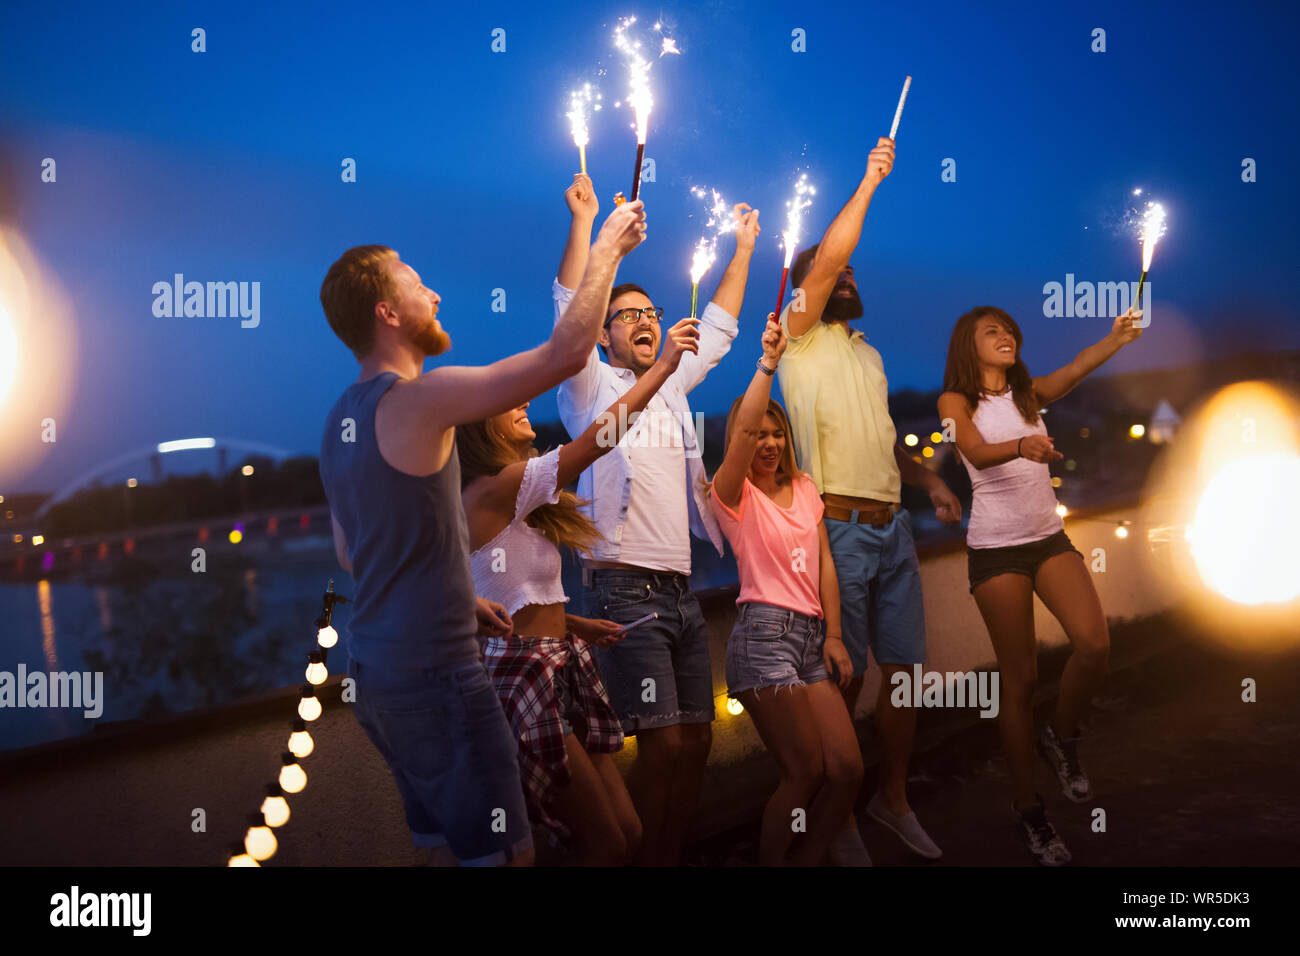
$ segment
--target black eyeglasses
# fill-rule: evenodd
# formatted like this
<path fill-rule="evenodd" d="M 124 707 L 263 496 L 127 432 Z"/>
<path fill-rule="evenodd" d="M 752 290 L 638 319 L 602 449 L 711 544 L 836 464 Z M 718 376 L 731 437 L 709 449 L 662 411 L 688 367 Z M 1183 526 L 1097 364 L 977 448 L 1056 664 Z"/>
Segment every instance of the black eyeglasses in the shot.
<path fill-rule="evenodd" d="M 647 307 L 642 309 L 626 308 L 618 311 L 605 322 L 606 327 L 615 321 L 628 325 L 634 325 L 643 315 L 656 323 L 661 322 L 664 310 L 660 308 Z"/>

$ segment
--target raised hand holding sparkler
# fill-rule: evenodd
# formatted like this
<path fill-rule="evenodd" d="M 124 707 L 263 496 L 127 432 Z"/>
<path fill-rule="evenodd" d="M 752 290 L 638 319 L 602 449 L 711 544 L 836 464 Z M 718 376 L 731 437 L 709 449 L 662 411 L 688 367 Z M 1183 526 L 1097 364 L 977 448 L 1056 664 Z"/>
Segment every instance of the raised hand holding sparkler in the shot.
<path fill-rule="evenodd" d="M 591 179 L 584 173 L 574 174 L 573 184 L 564 192 L 566 203 L 573 218 L 585 220 L 590 222 L 594 220 L 599 211 L 599 205 Z"/>

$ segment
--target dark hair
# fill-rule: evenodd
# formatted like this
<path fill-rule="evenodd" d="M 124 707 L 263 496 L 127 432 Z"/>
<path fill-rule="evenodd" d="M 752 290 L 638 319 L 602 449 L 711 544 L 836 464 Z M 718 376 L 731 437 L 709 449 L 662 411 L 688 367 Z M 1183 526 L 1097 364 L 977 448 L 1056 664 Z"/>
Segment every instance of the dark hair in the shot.
<path fill-rule="evenodd" d="M 799 252 L 792 264 L 789 278 L 791 290 L 799 288 L 811 268 L 814 258 L 819 247 L 819 243 Z"/>
<path fill-rule="evenodd" d="M 989 317 L 1001 322 L 1014 338 L 1016 345 L 1016 361 L 1006 372 L 1006 380 L 1011 389 L 1014 402 L 1027 424 L 1037 424 L 1039 404 L 1030 374 L 1021 357 L 1022 334 L 1017 324 L 1008 313 L 998 307 L 982 306 L 973 309 L 959 318 L 953 330 L 948 350 L 943 382 L 944 391 L 961 394 L 966 400 L 969 411 L 974 412 L 982 395 L 991 394 L 983 385 L 974 340 L 975 326 L 980 318 Z"/>
<path fill-rule="evenodd" d="M 640 286 L 634 283 L 621 283 L 613 288 L 607 303 L 606 314 L 606 324 L 612 317 L 609 310 L 611 303 L 621 296 L 629 292 L 637 292 L 649 299 L 648 293 Z"/>

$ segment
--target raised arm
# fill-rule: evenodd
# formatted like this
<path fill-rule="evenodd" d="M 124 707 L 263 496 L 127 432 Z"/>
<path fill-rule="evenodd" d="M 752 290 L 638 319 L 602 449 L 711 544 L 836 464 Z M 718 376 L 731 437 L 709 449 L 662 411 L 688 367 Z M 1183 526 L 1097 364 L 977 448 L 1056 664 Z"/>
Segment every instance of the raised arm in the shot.
<path fill-rule="evenodd" d="M 740 505 L 744 482 L 749 470 L 757 444 L 757 435 L 768 406 L 773 375 L 760 369 L 756 369 L 738 410 L 736 423 L 723 461 L 715 475 L 713 483 L 713 493 L 723 505 L 734 510 Z M 786 345 L 786 338 L 774 314 L 770 313 L 762 338 L 763 352 L 761 364 L 774 374 Z"/>
<path fill-rule="evenodd" d="M 736 244 L 735 250 L 711 301 L 733 316 L 739 316 L 743 301 L 750 263 L 755 246 L 756 238 L 761 231 L 758 221 L 759 211 L 751 208 L 745 203 L 735 204 L 734 213 L 737 224 L 734 233 Z"/>
<path fill-rule="evenodd" d="M 424 417 L 437 435 L 456 425 L 496 415 L 528 401 L 583 370 L 595 344 L 619 261 L 645 238 L 645 219 L 642 202 L 625 203 L 610 215 L 593 245 L 583 278 L 571 304 L 555 324 L 550 339 L 538 347 L 482 367 L 450 367 L 431 370 L 417 381 L 418 395 L 414 396 L 424 413 Z"/>
<path fill-rule="evenodd" d="M 557 487 L 564 487 L 574 480 L 595 461 L 618 445 L 629 428 L 630 421 L 644 409 L 660 388 L 676 370 L 683 354 L 697 352 L 699 347 L 699 320 L 687 318 L 681 320 L 669 329 L 658 360 L 637 380 L 635 385 L 598 416 L 584 432 L 562 448 L 559 454 Z"/>
<path fill-rule="evenodd" d="M 584 273 L 587 262 L 593 224 L 599 208 L 598 201 L 591 180 L 586 174 L 574 174 L 574 181 L 564 194 L 571 216 L 570 230 L 557 274 L 559 284 L 569 289 L 576 288 Z"/>
<path fill-rule="evenodd" d="M 1135 321 L 1141 318 L 1142 313 L 1131 307 L 1125 314 L 1116 318 L 1109 334 L 1099 342 L 1082 350 L 1071 362 L 1048 375 L 1034 378 L 1033 382 L 1040 406 L 1045 406 L 1061 398 L 1121 349 L 1141 336 L 1143 328 L 1133 326 Z"/>
<path fill-rule="evenodd" d="M 790 334 L 795 337 L 801 336 L 818 322 L 841 273 L 847 265 L 860 237 L 865 216 L 876 188 L 891 171 L 894 159 L 894 143 L 888 137 L 881 137 L 876 148 L 870 152 L 866 170 L 857 189 L 831 223 L 822 238 L 810 269 L 800 284 L 804 292 L 803 309 L 798 311 L 791 307 L 788 319 Z"/>
<path fill-rule="evenodd" d="M 976 469 L 981 470 L 1003 464 L 1019 457 L 1042 463 L 1060 459 L 1064 456 L 1055 450 L 1050 437 L 1037 434 L 1028 435 L 1021 439 L 995 443 L 987 443 L 972 419 L 964 396 L 955 392 L 945 392 L 939 397 L 938 408 L 941 420 L 952 420 L 954 424 L 956 443 L 960 452 Z"/>

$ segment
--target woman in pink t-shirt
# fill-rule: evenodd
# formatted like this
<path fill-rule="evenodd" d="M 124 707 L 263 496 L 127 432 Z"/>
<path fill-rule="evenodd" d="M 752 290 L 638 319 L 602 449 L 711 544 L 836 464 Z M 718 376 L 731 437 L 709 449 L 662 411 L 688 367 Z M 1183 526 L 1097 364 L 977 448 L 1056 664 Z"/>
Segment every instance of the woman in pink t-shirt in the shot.
<path fill-rule="evenodd" d="M 811 479 L 796 469 L 785 411 L 770 396 L 771 380 L 787 342 L 774 316 L 770 316 L 762 338 L 763 354 L 747 392 L 733 404 L 727 423 L 725 457 L 711 484 L 709 503 L 736 555 L 740 579 L 737 621 L 727 645 L 726 668 L 729 695 L 741 701 L 780 768 L 781 781 L 764 810 L 760 843 L 761 865 L 817 865 L 851 814 L 864 771 L 854 727 L 841 695 L 826 678 L 833 669 L 842 685 L 852 678 L 852 666 L 841 639 L 837 580 L 822 519 L 823 504 Z M 797 842 L 792 821 L 804 810 L 806 830 Z"/>

